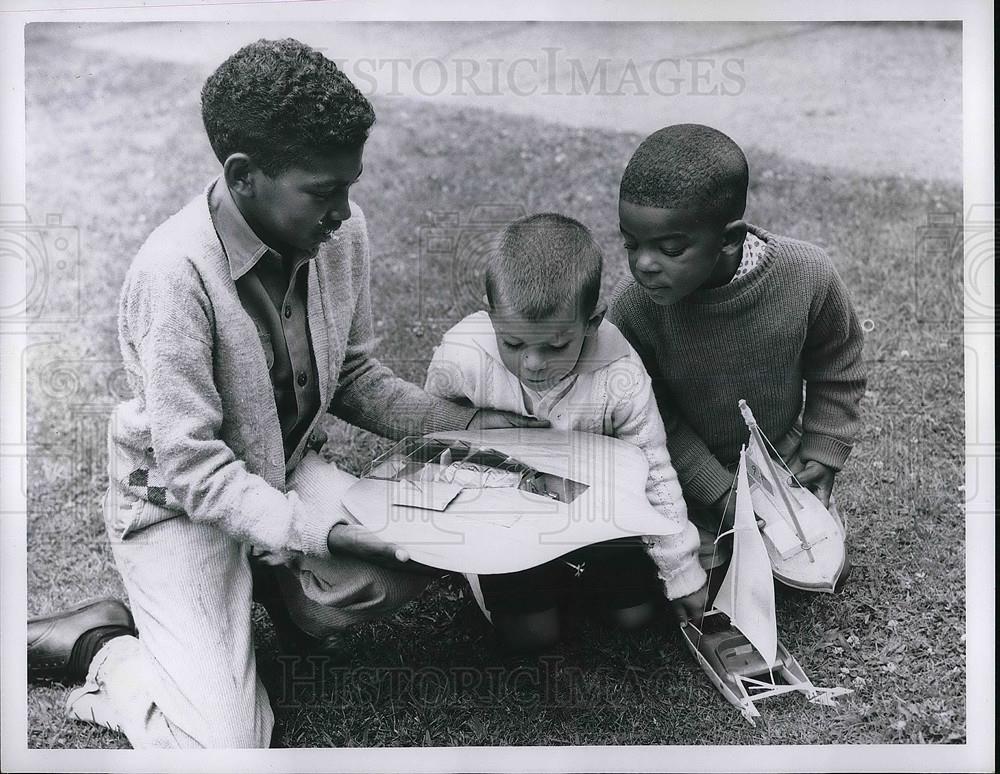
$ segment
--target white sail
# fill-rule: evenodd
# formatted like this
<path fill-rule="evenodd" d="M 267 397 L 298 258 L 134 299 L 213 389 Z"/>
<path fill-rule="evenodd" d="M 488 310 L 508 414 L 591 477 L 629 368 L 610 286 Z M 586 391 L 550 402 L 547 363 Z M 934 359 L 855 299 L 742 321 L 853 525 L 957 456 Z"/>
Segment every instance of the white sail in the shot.
<path fill-rule="evenodd" d="M 733 550 L 729 569 L 714 602 L 714 607 L 727 614 L 734 626 L 738 628 L 769 664 L 774 663 L 777 652 L 777 629 L 771 564 L 762 538 L 756 523 L 746 468 L 746 453 L 744 449 L 742 453 L 737 479 Z"/>
<path fill-rule="evenodd" d="M 751 484 L 751 490 L 756 486 L 762 488 L 771 497 L 777 501 L 779 497 L 775 486 L 781 482 L 771 482 L 767 473 L 766 456 L 766 451 L 761 449 L 755 436 L 751 434 L 746 456 L 748 477 Z"/>

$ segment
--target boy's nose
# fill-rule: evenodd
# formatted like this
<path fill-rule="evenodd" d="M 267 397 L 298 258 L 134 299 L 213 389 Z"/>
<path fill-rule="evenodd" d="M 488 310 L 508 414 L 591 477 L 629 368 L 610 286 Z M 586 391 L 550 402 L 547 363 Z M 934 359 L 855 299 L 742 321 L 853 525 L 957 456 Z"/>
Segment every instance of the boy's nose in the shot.
<path fill-rule="evenodd" d="M 352 214 L 348 198 L 345 196 L 342 200 L 338 201 L 328 210 L 327 217 L 327 221 L 345 221 L 349 219 Z"/>
<path fill-rule="evenodd" d="M 529 351 L 525 353 L 523 360 L 524 368 L 529 371 L 534 372 L 538 372 L 544 369 L 545 363 L 544 358 L 537 353 Z"/>
<path fill-rule="evenodd" d="M 659 264 L 650 252 L 646 251 L 642 251 L 638 253 L 636 260 L 636 269 L 643 274 L 657 274 L 659 269 Z"/>

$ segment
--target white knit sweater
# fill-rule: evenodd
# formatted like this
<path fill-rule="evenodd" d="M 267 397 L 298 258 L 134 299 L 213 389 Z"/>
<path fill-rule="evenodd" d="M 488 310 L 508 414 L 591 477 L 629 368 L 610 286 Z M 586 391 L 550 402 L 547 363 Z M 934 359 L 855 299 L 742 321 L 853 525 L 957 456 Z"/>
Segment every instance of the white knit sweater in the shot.
<path fill-rule="evenodd" d="M 688 521 L 685 501 L 667 450 L 664 428 L 651 387 L 651 381 L 637 353 L 612 323 L 604 320 L 595 336 L 589 336 L 574 371 L 537 398 L 529 412 L 517 377 L 503 366 L 497 347 L 494 329 L 486 312 L 478 312 L 467 317 L 448 331 L 435 351 L 428 371 L 425 390 L 448 400 L 467 400 L 474 406 L 534 415 L 549 420 L 553 428 L 608 435 L 636 445 L 643 453 L 650 468 L 645 490 L 649 501 L 668 523 L 667 534 L 646 538 L 649 553 L 655 561 L 670 599 L 688 595 L 704 585 L 705 575 L 697 559 L 698 537 L 696 528 Z"/>

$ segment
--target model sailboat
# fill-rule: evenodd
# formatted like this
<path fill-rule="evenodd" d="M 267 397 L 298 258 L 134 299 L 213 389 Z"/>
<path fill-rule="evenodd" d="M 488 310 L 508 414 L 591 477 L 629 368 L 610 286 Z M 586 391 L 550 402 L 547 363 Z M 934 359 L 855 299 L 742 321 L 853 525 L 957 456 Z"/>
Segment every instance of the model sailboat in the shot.
<path fill-rule="evenodd" d="M 788 478 L 795 478 L 787 468 L 779 475 L 777 464 L 768 451 L 769 443 L 759 428 L 748 405 L 742 399 L 738 405 L 751 434 L 745 464 L 753 510 L 756 514 L 774 576 L 786 585 L 806 591 L 834 592 L 847 564 L 844 527 L 834 506 L 829 510 L 806 487 L 792 487 Z"/>
<path fill-rule="evenodd" d="M 737 478 L 733 549 L 729 568 L 714 602 L 714 608 L 705 614 L 700 627 L 690 622 L 681 626 L 684 639 L 695 658 L 717 688 L 752 725 L 759 714 L 756 703 L 771 697 L 791 692 L 802 692 L 811 702 L 832 705 L 836 696 L 851 692 L 843 688 L 820 688 L 813 685 L 796 660 L 778 640 L 771 561 L 755 517 L 748 471 L 748 452 L 743 448 Z"/>

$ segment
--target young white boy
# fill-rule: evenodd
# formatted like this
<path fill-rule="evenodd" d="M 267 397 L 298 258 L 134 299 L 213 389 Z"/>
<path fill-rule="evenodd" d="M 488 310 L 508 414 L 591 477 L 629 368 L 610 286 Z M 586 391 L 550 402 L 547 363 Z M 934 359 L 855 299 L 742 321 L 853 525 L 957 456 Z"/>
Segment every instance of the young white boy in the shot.
<path fill-rule="evenodd" d="M 862 331 L 844 284 L 825 252 L 815 245 L 770 233 L 743 221 L 750 173 L 742 149 L 726 135 L 705 125 L 683 124 L 666 127 L 645 138 L 628 163 L 620 185 L 619 219 L 632 277 L 621 282 L 613 294 L 609 315 L 639 354 L 650 374 L 667 432 L 668 445 L 692 518 L 702 531 L 704 565 L 725 562 L 725 555 L 711 547 L 718 532 L 731 527 L 735 497 L 730 497 L 741 445 L 747 441 L 747 430 L 738 410 L 739 399 L 748 401 L 763 433 L 773 440 L 798 480 L 829 506 L 836 473 L 845 465 L 859 428 L 859 405 L 867 380 L 862 359 Z"/>
<path fill-rule="evenodd" d="M 500 234 L 485 275 L 488 309 L 468 316 L 446 333 L 429 366 L 425 390 L 440 397 L 547 419 L 554 428 L 614 436 L 640 447 L 650 467 L 645 494 L 670 526 L 664 537 L 611 541 L 587 547 L 525 572 L 469 577 L 477 600 L 508 646 L 521 651 L 546 648 L 559 638 L 558 606 L 564 592 L 575 585 L 597 598 L 605 616 L 624 629 L 642 625 L 653 615 L 658 576 L 681 619 L 701 617 L 707 597 L 705 574 L 697 560 L 698 533 L 688 520 L 684 501 L 667 449 L 664 432 L 649 378 L 639 357 L 615 326 L 604 319 L 605 307 L 599 300 L 603 256 L 588 230 L 574 219 L 555 214 L 538 214 L 513 222 Z"/>

